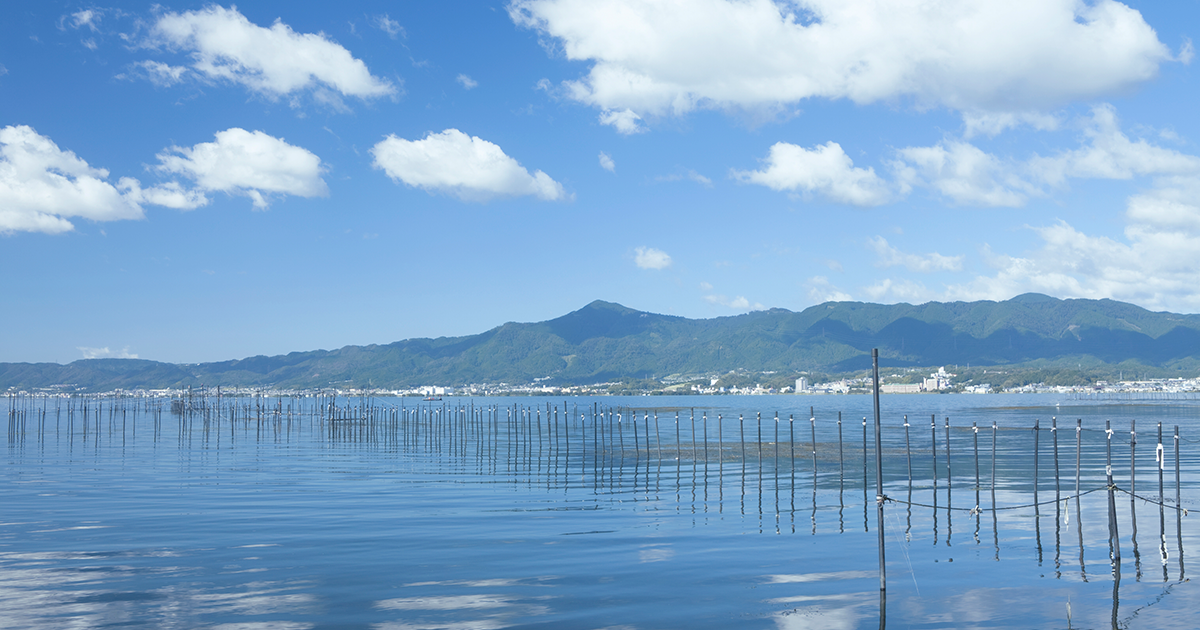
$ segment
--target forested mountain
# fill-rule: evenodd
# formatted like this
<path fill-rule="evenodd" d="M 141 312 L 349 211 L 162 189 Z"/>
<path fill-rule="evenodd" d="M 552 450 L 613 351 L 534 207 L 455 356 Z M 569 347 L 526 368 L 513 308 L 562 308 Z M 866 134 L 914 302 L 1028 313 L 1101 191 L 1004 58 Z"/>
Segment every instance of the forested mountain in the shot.
<path fill-rule="evenodd" d="M 540 378 L 556 384 L 586 384 L 626 377 L 645 378 L 723 373 L 731 370 L 839 372 L 869 368 L 871 348 L 880 348 L 882 366 L 997 365 L 1131 365 L 1194 371 L 1200 366 L 1200 316 L 1153 312 L 1130 304 L 1108 300 L 1061 300 L 1038 294 L 1025 294 L 1003 302 L 990 301 L 884 305 L 853 302 L 829 302 L 797 312 L 775 309 L 712 319 L 692 319 L 648 313 L 600 300 L 548 322 L 507 323 L 483 333 L 464 337 L 404 340 L 384 345 L 356 346 L 201 364 L 180 365 L 131 359 L 84 359 L 68 364 L 0 363 L 0 388 L 29 388 L 68 385 L 94 390 L 171 387 L 195 385 L 314 387 L 372 385 L 379 388 L 476 383 L 527 383 Z"/>

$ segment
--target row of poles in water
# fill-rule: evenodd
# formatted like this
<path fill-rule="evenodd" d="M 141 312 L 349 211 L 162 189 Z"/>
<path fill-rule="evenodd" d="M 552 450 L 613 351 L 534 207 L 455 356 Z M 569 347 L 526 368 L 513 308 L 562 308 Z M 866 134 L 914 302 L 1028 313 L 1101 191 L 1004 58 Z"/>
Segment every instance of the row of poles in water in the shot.
<path fill-rule="evenodd" d="M 237 426 L 255 429 L 256 437 L 290 435 L 305 424 L 327 431 L 329 439 L 347 441 L 385 441 L 437 450 L 447 446 L 451 455 L 465 455 L 473 442 L 478 456 L 496 460 L 502 434 L 508 462 L 541 462 L 549 456 L 564 458 L 564 471 L 570 467 L 573 438 L 584 464 L 590 446 L 594 473 L 615 459 L 621 466 L 632 451 L 636 469 L 644 452 L 649 465 L 650 458 L 701 461 L 742 460 L 743 474 L 748 456 L 758 459 L 760 483 L 764 460 L 774 460 L 777 492 L 780 462 L 788 460 L 794 489 L 798 446 L 802 455 L 811 459 L 814 499 L 814 512 L 820 448 L 817 438 L 815 413 L 810 409 L 810 443 L 796 442 L 794 415 L 788 415 L 786 442 L 780 436 L 782 421 L 775 413 L 773 433 L 764 440 L 761 412 L 755 415 L 753 441 L 747 442 L 745 415 L 738 414 L 738 439 L 727 446 L 724 414 L 716 415 L 715 440 L 710 439 L 708 412 L 701 413 L 699 432 L 694 408 L 688 417 L 690 444 L 685 443 L 680 432 L 686 421 L 675 410 L 673 426 L 674 442 L 664 445 L 659 411 L 604 407 L 593 401 L 590 415 L 567 405 L 524 406 L 423 404 L 382 405 L 368 396 L 341 405 L 336 395 L 320 395 L 313 399 L 276 396 L 222 396 L 219 387 L 215 396 L 206 391 L 174 398 L 8 396 L 8 432 L 10 444 L 18 444 L 28 433 L 44 438 L 51 430 L 98 440 L 102 434 L 136 437 L 139 413 L 151 416 L 156 440 L 161 435 L 164 412 L 178 418 L 179 437 L 191 436 L 196 422 L 202 424 L 204 436 L 222 436 L 225 423 L 230 441 L 237 438 Z M 1175 505 L 1167 507 L 1163 481 L 1167 458 L 1159 422 L 1155 458 L 1158 476 L 1157 499 L 1137 496 L 1137 435 L 1135 422 L 1130 423 L 1128 491 L 1117 486 L 1113 478 L 1111 421 L 1105 423 L 1105 486 L 1084 491 L 1082 484 L 1082 419 L 1076 421 L 1075 495 L 1077 507 L 1080 496 L 1099 490 L 1107 490 L 1110 557 L 1119 566 L 1121 556 L 1115 493 L 1130 494 L 1131 540 L 1138 563 L 1136 504 L 1139 499 L 1160 506 L 1160 554 L 1166 564 L 1165 509 L 1173 509 L 1182 517 L 1179 426 L 1174 427 Z M 953 481 L 950 418 L 944 422 L 945 506 L 939 506 L 939 456 L 937 419 L 930 415 L 930 457 L 933 491 L 933 505 L 913 503 L 913 454 L 908 417 L 903 422 L 909 493 L 907 502 L 884 495 L 882 484 L 882 444 L 878 428 L 876 434 L 877 505 L 892 502 L 929 507 L 953 512 L 952 498 Z M 992 422 L 991 511 L 1032 506 L 1040 518 L 1039 481 L 1041 420 L 1033 421 L 1033 504 L 998 507 L 995 502 L 997 426 Z M 975 504 L 968 512 L 982 514 L 978 426 L 972 422 Z M 1057 514 L 1062 499 L 1057 419 L 1051 421 Z M 846 451 L 841 414 L 837 414 L 839 490 L 845 479 Z M 868 434 L 866 417 L 862 423 L 863 490 L 868 489 Z M 1182 574 L 1182 518 L 1177 518 L 1177 529 Z"/>

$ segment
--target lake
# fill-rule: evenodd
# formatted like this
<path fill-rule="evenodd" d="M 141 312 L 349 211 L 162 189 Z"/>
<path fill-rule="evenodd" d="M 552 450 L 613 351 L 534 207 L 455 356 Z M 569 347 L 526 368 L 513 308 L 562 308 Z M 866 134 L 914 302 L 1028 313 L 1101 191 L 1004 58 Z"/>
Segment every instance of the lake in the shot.
<path fill-rule="evenodd" d="M 872 401 L 870 396 L 754 396 L 446 399 L 435 403 L 393 398 L 206 398 L 178 403 L 150 398 L 79 399 L 5 398 L 8 438 L 0 478 L 0 628 L 112 627 L 290 629 L 321 628 L 877 628 L 883 619 L 892 628 L 1190 628 L 1200 596 L 1186 569 L 1198 552 L 1195 516 L 1177 516 L 1173 427 L 1180 427 L 1181 506 L 1196 507 L 1200 462 L 1200 401 L 1192 397 L 1103 398 L 1073 395 L 894 395 L 882 399 L 886 600 L 881 602 Z M 1120 562 L 1111 562 L 1106 464 L 1111 456 Z M 1157 427 L 1161 421 L 1164 507 L 1160 511 Z M 1130 421 L 1136 421 L 1137 445 L 1130 449 Z"/>

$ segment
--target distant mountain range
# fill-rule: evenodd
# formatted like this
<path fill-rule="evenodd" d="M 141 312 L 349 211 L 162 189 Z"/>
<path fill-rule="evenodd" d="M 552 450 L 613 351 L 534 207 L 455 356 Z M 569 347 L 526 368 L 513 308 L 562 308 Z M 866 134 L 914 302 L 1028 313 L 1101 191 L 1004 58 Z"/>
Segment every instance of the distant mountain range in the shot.
<path fill-rule="evenodd" d="M 175 364 L 133 359 L 89 359 L 64 365 L 53 363 L 0 363 L 0 389 L 26 389 L 65 385 L 92 390 L 176 387 L 194 385 L 316 387 L 372 386 L 381 388 L 478 383 L 527 383 L 539 378 L 554 384 L 588 384 L 626 377 L 647 378 L 725 373 L 731 370 L 844 372 L 869 368 L 871 348 L 880 348 L 881 366 L 998 365 L 1128 365 L 1195 371 L 1200 365 L 1200 316 L 1153 312 L 1131 304 L 1109 300 L 1059 299 L 1032 293 L 999 302 L 990 301 L 884 305 L 853 302 L 829 302 L 797 312 L 775 309 L 712 319 L 692 319 L 643 312 L 600 300 L 556 319 L 535 323 L 508 323 L 474 336 L 406 340 L 384 345 L 356 346 L 201 364 Z"/>

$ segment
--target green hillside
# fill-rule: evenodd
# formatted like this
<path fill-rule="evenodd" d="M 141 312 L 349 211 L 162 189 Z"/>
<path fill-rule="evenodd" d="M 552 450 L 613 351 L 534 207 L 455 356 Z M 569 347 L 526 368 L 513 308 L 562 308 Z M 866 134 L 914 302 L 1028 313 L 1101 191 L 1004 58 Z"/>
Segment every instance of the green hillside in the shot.
<path fill-rule="evenodd" d="M 1038 294 L 1025 294 L 1003 302 L 992 301 L 886 305 L 852 302 L 823 303 L 798 313 L 780 309 L 702 320 L 647 313 L 600 300 L 548 322 L 507 323 L 483 333 L 464 337 L 404 340 L 384 345 L 358 346 L 183 366 L 142 360 L 105 359 L 81 360 L 67 365 L 0 363 L 0 388 L 32 388 L 62 385 L 92 390 L 173 387 L 196 385 L 315 387 L 372 385 L 385 388 L 476 383 L 527 383 L 539 378 L 555 384 L 585 384 L 627 378 L 654 379 L 677 374 L 715 374 L 734 370 L 843 372 L 868 368 L 871 348 L 880 348 L 882 366 L 991 365 L 1071 366 L 1125 365 L 1194 372 L 1200 365 L 1200 316 L 1155 312 L 1112 300 L 1061 300 Z"/>

